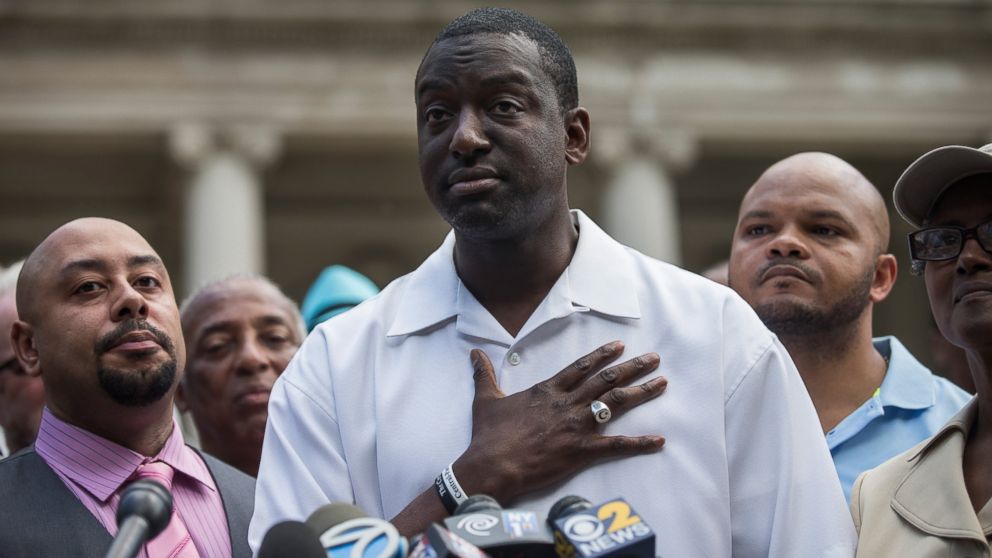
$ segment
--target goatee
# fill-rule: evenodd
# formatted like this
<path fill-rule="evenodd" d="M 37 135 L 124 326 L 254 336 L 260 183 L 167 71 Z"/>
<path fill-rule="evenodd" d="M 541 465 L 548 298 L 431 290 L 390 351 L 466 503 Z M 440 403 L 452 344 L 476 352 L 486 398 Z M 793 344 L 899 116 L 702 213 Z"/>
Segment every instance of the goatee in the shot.
<path fill-rule="evenodd" d="M 780 337 L 809 338 L 820 337 L 825 341 L 830 338 L 834 338 L 861 316 L 870 303 L 870 291 L 874 278 L 874 268 L 872 268 L 854 286 L 847 295 L 829 308 L 823 309 L 796 302 L 773 302 L 761 304 L 755 307 L 755 311 L 766 326 Z"/>
<path fill-rule="evenodd" d="M 96 342 L 95 351 L 98 356 L 104 354 L 119 343 L 120 338 L 134 331 L 147 331 L 155 337 L 157 342 L 170 358 L 159 365 L 140 369 L 123 370 L 110 367 L 101 366 L 97 368 L 98 381 L 103 390 L 117 403 L 127 406 L 145 406 L 158 401 L 168 393 L 176 378 L 177 370 L 177 358 L 174 344 L 167 334 L 152 325 L 145 320 L 127 320 Z"/>

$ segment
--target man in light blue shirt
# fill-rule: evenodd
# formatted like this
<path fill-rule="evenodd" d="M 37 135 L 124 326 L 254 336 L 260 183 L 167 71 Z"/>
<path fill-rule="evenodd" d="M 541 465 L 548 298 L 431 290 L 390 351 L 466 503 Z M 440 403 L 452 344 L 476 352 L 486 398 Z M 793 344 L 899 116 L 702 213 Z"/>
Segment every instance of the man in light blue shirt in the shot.
<path fill-rule="evenodd" d="M 969 394 L 945 378 L 935 375 L 918 361 L 895 337 L 887 336 L 874 339 L 873 346 L 890 363 L 881 385 L 870 398 L 825 435 L 846 497 L 849 501 L 851 487 L 860 473 L 877 466 L 889 458 L 902 452 L 936 432 L 971 398 Z"/>
<path fill-rule="evenodd" d="M 895 257 L 887 252 L 889 227 L 887 209 L 877 190 L 861 173 L 839 158 L 823 153 L 800 153 L 773 165 L 753 185 L 742 202 L 729 264 L 730 284 L 755 310 L 767 327 L 777 334 L 795 362 L 816 409 L 846 497 L 858 475 L 932 435 L 971 398 L 966 392 L 924 368 L 895 337 L 872 338 L 872 309 L 889 294 L 898 273 Z"/>

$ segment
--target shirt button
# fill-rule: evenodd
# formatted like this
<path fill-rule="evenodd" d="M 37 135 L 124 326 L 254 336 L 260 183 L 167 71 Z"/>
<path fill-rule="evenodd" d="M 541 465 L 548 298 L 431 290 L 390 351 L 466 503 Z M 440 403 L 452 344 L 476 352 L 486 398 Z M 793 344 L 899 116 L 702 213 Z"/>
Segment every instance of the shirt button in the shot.
<path fill-rule="evenodd" d="M 521 362 L 521 358 L 519 354 L 516 352 L 512 352 L 508 357 L 508 362 L 512 365 L 516 366 L 517 365 Z"/>

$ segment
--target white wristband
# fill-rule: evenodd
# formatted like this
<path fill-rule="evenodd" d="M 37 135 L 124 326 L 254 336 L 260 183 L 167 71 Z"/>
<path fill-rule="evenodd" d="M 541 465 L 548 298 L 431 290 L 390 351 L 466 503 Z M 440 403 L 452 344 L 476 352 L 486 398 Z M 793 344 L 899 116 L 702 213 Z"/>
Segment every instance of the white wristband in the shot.
<path fill-rule="evenodd" d="M 458 505 L 460 504 L 468 498 L 464 491 L 458 482 L 453 472 L 452 463 L 441 472 L 441 477 L 448 492 Z"/>

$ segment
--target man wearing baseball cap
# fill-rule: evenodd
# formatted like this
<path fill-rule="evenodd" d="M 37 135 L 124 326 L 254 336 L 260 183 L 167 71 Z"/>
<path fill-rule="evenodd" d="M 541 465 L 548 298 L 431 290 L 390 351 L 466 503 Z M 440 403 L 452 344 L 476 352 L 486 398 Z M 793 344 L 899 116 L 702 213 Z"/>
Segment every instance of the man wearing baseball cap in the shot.
<path fill-rule="evenodd" d="M 898 180 L 894 193 L 895 206 L 902 217 L 918 229 L 908 236 L 914 273 L 923 276 L 932 311 L 939 330 L 949 341 L 965 350 L 978 395 L 934 436 L 859 477 L 852 491 L 851 508 L 860 536 L 858 556 L 990 556 L 989 538 L 992 534 L 992 143 L 978 149 L 961 146 L 947 146 L 931 151 L 914 162 Z"/>

